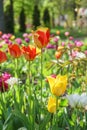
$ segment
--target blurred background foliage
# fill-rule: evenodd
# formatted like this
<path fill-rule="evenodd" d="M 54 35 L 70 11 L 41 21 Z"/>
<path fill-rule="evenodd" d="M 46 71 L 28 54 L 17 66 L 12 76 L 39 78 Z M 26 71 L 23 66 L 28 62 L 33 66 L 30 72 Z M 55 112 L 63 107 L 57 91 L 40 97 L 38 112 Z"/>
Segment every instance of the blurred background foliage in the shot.
<path fill-rule="evenodd" d="M 54 30 L 55 29 L 57 30 L 61 28 L 61 26 L 65 28 L 71 29 L 72 31 L 73 26 L 75 26 L 75 30 L 77 26 L 73 24 L 75 24 L 77 17 L 78 9 L 82 7 L 85 8 L 87 7 L 87 0 L 51 0 L 0 0 L 0 30 L 6 33 L 11 33 L 24 32 L 28 31 L 28 33 L 31 29 L 35 29 L 39 26 L 47 26 L 52 29 Z M 81 29 L 83 28 L 78 27 L 77 30 L 80 28 Z M 63 22 L 65 19 L 65 23 Z"/>

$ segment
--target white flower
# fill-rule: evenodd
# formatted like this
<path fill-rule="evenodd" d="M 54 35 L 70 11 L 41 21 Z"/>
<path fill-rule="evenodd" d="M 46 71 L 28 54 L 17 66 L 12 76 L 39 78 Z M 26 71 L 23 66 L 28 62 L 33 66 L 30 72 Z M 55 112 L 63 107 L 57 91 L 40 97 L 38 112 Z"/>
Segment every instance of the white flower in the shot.
<path fill-rule="evenodd" d="M 67 95 L 66 97 L 68 100 L 71 107 L 76 107 L 80 98 L 81 97 L 77 94 L 70 94 L 72 95 Z"/>
<path fill-rule="evenodd" d="M 77 52 L 76 55 L 76 59 L 77 59 L 80 58 L 78 59 L 86 58 L 86 55 L 85 54 L 81 52 Z"/>
<path fill-rule="evenodd" d="M 67 95 L 66 98 L 68 99 L 69 103 L 72 108 L 76 107 L 85 108 L 85 107 L 87 104 L 87 94 L 85 93 L 80 94 L 82 95 L 76 94 Z"/>
<path fill-rule="evenodd" d="M 81 107 L 85 107 L 87 104 L 87 97 L 86 93 L 82 93 L 84 94 L 81 94 L 79 104 Z"/>
<path fill-rule="evenodd" d="M 20 83 L 19 79 L 14 77 L 10 77 L 10 79 L 9 79 L 5 82 L 9 84 L 7 85 L 11 85 L 9 86 L 13 87 L 15 83 L 16 84 Z"/>

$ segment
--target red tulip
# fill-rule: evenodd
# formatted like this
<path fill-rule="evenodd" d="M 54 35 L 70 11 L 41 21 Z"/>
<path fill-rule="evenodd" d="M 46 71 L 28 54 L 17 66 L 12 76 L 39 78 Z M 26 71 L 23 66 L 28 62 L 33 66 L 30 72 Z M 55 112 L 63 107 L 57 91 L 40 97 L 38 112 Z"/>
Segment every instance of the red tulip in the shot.
<path fill-rule="evenodd" d="M 50 32 L 48 28 L 39 28 L 33 33 L 34 39 L 34 41 L 36 45 L 38 48 L 42 48 L 46 47 L 49 42 L 50 38 Z"/>
<path fill-rule="evenodd" d="M 22 51 L 24 55 L 24 56 L 26 59 L 26 60 L 30 61 L 34 60 L 37 55 L 38 55 L 37 50 L 35 46 L 30 45 L 28 46 L 24 46 L 22 47 Z"/>
<path fill-rule="evenodd" d="M 13 58 L 19 58 L 20 57 L 22 53 L 21 54 L 21 50 L 18 44 L 13 44 L 12 46 L 12 44 L 8 46 L 10 54 Z"/>
<path fill-rule="evenodd" d="M 0 63 L 2 63 L 6 61 L 7 59 L 6 53 L 0 50 Z"/>

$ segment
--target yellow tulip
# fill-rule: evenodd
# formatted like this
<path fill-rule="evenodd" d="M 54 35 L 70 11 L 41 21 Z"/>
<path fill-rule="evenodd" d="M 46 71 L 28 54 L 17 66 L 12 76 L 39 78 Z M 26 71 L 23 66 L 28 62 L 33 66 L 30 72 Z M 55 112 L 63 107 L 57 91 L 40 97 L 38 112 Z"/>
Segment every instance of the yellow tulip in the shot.
<path fill-rule="evenodd" d="M 67 86 L 67 76 L 65 75 L 63 76 L 59 75 L 55 78 L 54 78 L 50 76 L 47 77 L 50 87 L 52 94 L 54 94 L 56 96 L 60 96 L 64 94 Z"/>
<path fill-rule="evenodd" d="M 50 113 L 55 113 L 56 111 L 56 98 L 54 97 L 49 97 L 48 101 L 48 105 L 47 108 Z M 58 99 L 58 107 L 60 102 Z"/>

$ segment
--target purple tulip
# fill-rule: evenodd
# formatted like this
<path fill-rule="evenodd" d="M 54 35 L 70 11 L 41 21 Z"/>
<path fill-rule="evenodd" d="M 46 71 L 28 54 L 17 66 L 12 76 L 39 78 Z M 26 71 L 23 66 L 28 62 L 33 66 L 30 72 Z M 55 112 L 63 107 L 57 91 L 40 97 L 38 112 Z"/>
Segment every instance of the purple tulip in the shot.
<path fill-rule="evenodd" d="M 25 40 L 28 44 L 30 40 L 30 39 L 26 37 Z"/>
<path fill-rule="evenodd" d="M 48 49 L 55 49 L 56 48 L 55 45 L 49 44 L 45 47 Z"/>

